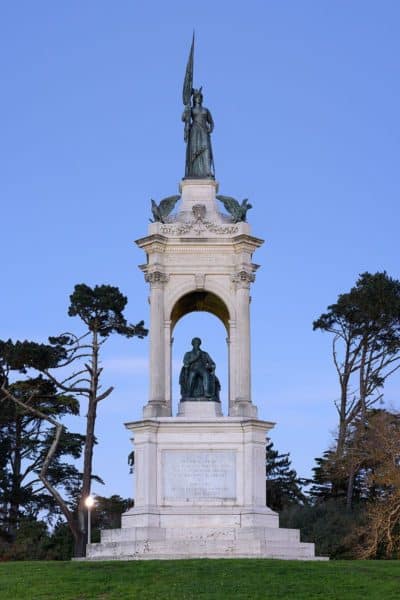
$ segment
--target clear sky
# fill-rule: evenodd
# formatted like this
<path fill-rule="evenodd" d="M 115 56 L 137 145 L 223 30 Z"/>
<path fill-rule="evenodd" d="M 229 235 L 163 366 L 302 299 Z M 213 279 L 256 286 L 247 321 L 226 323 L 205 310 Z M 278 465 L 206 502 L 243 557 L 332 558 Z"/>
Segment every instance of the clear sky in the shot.
<path fill-rule="evenodd" d="M 129 298 L 127 314 L 131 321 L 149 320 L 148 290 L 138 266 L 145 257 L 132 241 L 146 235 L 151 198 L 158 199 L 176 193 L 184 168 L 181 88 L 192 32 L 196 28 L 195 86 L 203 85 L 204 101 L 216 120 L 213 141 L 217 179 L 223 194 L 249 199 L 254 207 L 248 214 L 254 235 L 267 240 L 253 258 L 260 266 L 252 292 L 253 401 L 258 405 L 261 418 L 278 422 L 271 435 L 277 449 L 289 452 L 300 475 L 309 476 L 315 458 L 327 448 L 337 423 L 333 403 L 339 394 L 330 354 L 330 336 L 312 331 L 312 321 L 353 284 L 360 272 L 385 270 L 400 279 L 399 249 L 400 41 L 400 3 L 396 0 L 315 0 L 156 2 L 90 0 L 62 2 L 28 1 L 0 3 L 0 67 L 2 72 L 0 158 L 0 187 L 2 203 L 2 280 L 0 336 L 41 340 L 65 330 L 79 331 L 79 322 L 66 317 L 68 297 L 76 283 L 117 285 Z M 110 340 L 105 359 L 106 383 L 115 384 L 116 392 L 99 407 L 95 471 L 106 480 L 106 487 L 95 486 L 95 493 L 133 495 L 126 462 L 131 443 L 122 423 L 140 418 L 147 396 L 147 340 Z M 174 360 L 176 381 L 181 359 L 193 335 L 202 335 L 204 347 L 217 362 L 217 371 L 226 393 L 226 335 L 221 324 L 211 315 L 201 313 L 184 318 L 175 331 Z M 386 402 L 398 406 L 400 376 L 396 374 L 387 387 Z M 83 419 L 72 424 L 75 431 L 83 426 Z"/>

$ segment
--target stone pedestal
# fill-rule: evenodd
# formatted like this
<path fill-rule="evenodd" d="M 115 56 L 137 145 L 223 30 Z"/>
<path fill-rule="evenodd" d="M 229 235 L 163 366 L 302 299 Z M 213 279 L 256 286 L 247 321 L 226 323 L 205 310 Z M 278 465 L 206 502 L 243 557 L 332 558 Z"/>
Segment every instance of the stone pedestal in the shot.
<path fill-rule="evenodd" d="M 272 423 L 249 418 L 223 417 L 219 412 L 216 402 L 181 402 L 178 417 L 148 419 L 126 424 L 134 436 L 136 483 L 135 506 L 122 516 L 122 529 L 102 531 L 101 543 L 87 545 L 88 559 L 160 559 L 206 557 L 258 557 L 304 559 L 315 559 L 313 544 L 301 543 L 298 530 L 279 529 L 278 515 L 266 506 L 265 468 L 265 435 L 273 427 Z"/>
<path fill-rule="evenodd" d="M 194 401 L 187 400 L 179 402 L 177 417 L 203 418 L 210 418 L 221 417 L 222 415 L 221 403 L 214 401 L 200 401 L 196 400 Z"/>

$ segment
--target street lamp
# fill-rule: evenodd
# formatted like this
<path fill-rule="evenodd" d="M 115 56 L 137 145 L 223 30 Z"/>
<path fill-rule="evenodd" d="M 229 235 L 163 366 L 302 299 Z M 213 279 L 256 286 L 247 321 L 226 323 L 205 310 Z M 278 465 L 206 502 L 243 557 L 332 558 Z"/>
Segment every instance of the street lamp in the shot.
<path fill-rule="evenodd" d="M 88 535 L 87 537 L 88 543 L 91 543 L 91 510 L 94 505 L 95 501 L 93 497 L 89 495 L 85 500 L 85 504 L 88 510 Z"/>

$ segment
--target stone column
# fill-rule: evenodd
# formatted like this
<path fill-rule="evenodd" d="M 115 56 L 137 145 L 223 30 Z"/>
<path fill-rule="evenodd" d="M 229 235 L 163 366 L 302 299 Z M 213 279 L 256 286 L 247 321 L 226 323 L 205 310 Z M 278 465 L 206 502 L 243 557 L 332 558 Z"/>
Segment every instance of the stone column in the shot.
<path fill-rule="evenodd" d="M 166 400 L 166 379 L 164 317 L 164 285 L 168 280 L 168 276 L 159 271 L 145 273 L 145 280 L 150 283 L 150 370 L 149 399 L 148 404 L 143 408 L 143 417 L 169 416 Z"/>
<path fill-rule="evenodd" d="M 236 391 L 237 387 L 236 383 L 237 379 L 237 371 L 235 361 L 236 356 L 237 358 L 236 330 L 236 321 L 230 319 L 229 324 L 229 338 L 227 339 L 228 349 L 228 384 L 229 388 L 228 395 L 228 415 L 232 416 L 233 407 L 236 396 Z"/>
<path fill-rule="evenodd" d="M 251 402 L 251 358 L 250 335 L 250 312 L 249 308 L 250 300 L 250 284 L 255 280 L 254 273 L 242 270 L 234 276 L 233 280 L 236 285 L 236 358 L 235 362 L 236 378 L 236 387 L 233 406 L 232 407 L 232 416 L 249 416 L 253 417 L 257 416 L 257 409 Z"/>
<path fill-rule="evenodd" d="M 168 416 L 172 416 L 172 344 L 173 340 L 171 337 L 171 321 L 167 319 L 164 323 L 164 336 L 165 358 L 165 400 L 168 413 L 167 417 Z"/>

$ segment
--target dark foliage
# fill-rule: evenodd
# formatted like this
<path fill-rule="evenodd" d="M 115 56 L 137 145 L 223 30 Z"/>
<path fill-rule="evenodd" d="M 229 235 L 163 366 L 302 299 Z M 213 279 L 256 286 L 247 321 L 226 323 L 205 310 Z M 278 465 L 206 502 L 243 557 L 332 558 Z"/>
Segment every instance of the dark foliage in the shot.
<path fill-rule="evenodd" d="M 91 288 L 85 284 L 79 284 L 75 286 L 74 291 L 70 298 L 71 303 L 68 312 L 69 316 L 79 316 L 91 332 L 97 331 L 101 337 L 107 337 L 113 332 L 129 337 L 136 336 L 142 338 L 147 335 L 148 330 L 144 328 L 144 322 L 140 321 L 137 325 L 133 325 L 129 324 L 123 314 L 128 299 L 121 293 L 117 287 L 106 285 L 97 286 Z"/>
<path fill-rule="evenodd" d="M 40 481 L 39 474 L 45 457 L 54 437 L 54 428 L 46 421 L 25 410 L 7 397 L 3 397 L 0 406 L 0 492 L 1 498 L 0 527 L 6 537 L 14 540 L 22 518 L 36 518 L 41 511 L 54 516 L 59 515 L 59 507 Z M 46 414 L 59 418 L 68 415 L 76 415 L 79 410 L 78 402 L 71 396 L 58 394 L 54 384 L 40 376 L 11 384 L 8 389 L 15 397 Z M 74 502 L 81 478 L 79 472 L 69 460 L 81 457 L 84 440 L 83 435 L 71 433 L 64 429 L 48 473 L 51 482 L 64 488 L 66 496 L 70 503 Z"/>
<path fill-rule="evenodd" d="M 290 453 L 281 454 L 273 448 L 273 443 L 269 442 L 266 447 L 266 478 L 267 504 L 271 509 L 279 512 L 285 507 L 293 505 L 301 504 L 306 500 L 301 487 L 303 482 L 297 475 L 296 471 L 291 468 Z"/>
<path fill-rule="evenodd" d="M 333 559 L 355 558 L 355 551 L 352 541 L 352 533 L 363 520 L 363 507 L 355 506 L 352 511 L 347 511 L 344 500 L 331 498 L 313 505 L 307 504 L 287 507 L 280 514 L 280 524 L 284 527 L 300 529 L 302 541 L 316 543 L 316 554 L 320 556 L 328 556 Z"/>

